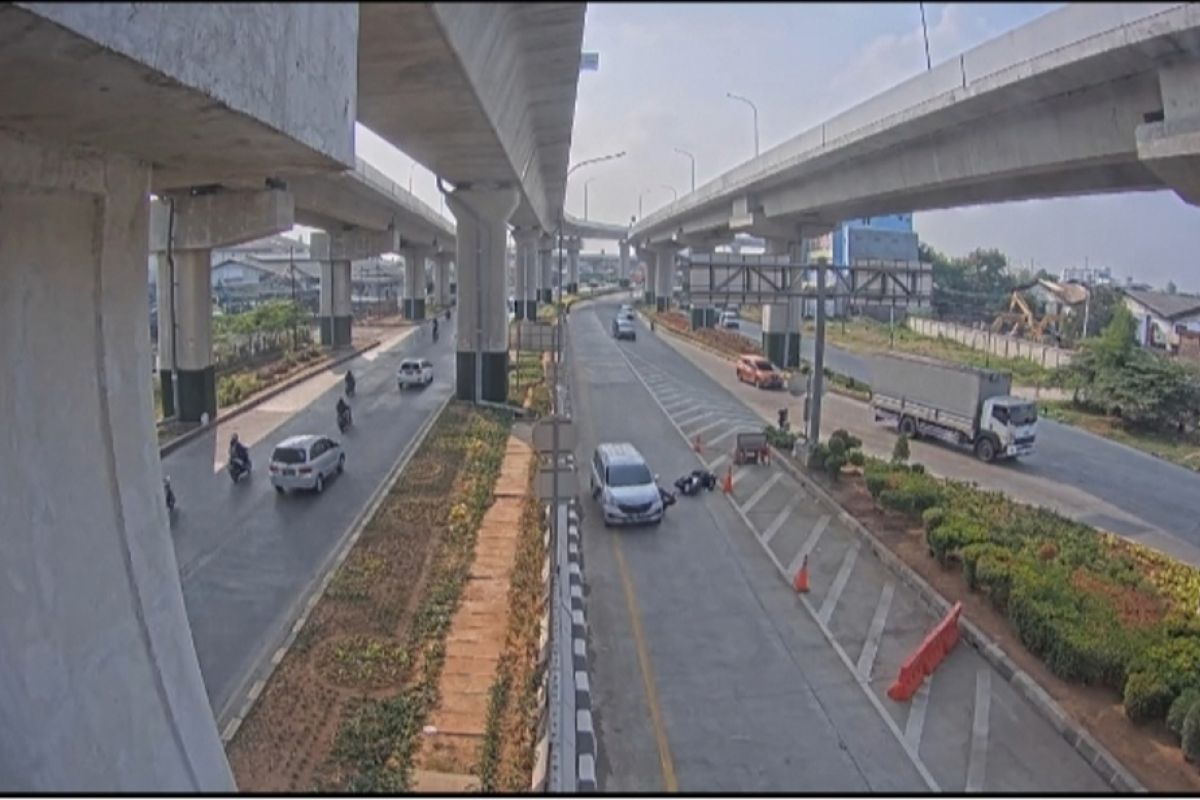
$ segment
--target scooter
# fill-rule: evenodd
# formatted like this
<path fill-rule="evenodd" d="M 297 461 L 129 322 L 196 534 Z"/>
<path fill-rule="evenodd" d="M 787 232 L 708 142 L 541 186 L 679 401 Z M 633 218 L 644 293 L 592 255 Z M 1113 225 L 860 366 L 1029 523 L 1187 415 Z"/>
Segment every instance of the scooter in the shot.
<path fill-rule="evenodd" d="M 340 432 L 344 433 L 352 424 L 352 412 L 348 405 L 344 411 L 338 411 L 337 418 L 337 422 Z"/>
<path fill-rule="evenodd" d="M 237 483 L 243 475 L 248 475 L 251 471 L 251 464 L 248 457 L 244 461 L 240 459 L 233 459 L 228 462 L 227 469 L 233 483 Z"/>
<path fill-rule="evenodd" d="M 173 512 L 176 505 L 176 498 L 173 492 L 169 477 L 164 476 L 163 482 L 165 493 L 165 500 L 168 511 L 169 514 Z"/>

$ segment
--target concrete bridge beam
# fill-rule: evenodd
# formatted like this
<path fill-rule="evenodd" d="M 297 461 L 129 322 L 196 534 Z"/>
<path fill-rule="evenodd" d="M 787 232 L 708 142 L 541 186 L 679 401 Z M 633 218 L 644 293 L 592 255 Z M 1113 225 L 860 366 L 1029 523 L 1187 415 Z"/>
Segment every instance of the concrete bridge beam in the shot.
<path fill-rule="evenodd" d="M 507 222 L 518 206 L 520 195 L 515 187 L 487 188 L 464 185 L 447 194 L 447 204 L 456 218 L 457 258 L 459 293 L 458 349 L 456 361 L 456 394 L 459 399 L 505 402 L 507 394 L 508 328 L 506 289 L 506 256 Z"/>
<path fill-rule="evenodd" d="M 0 519 L 4 519 L 4 557 L 0 561 L 0 602 L 7 623 L 0 625 L 0 719 L 0 771 L 7 790 L 28 793 L 89 791 L 182 793 L 235 791 L 203 682 L 187 622 L 163 497 L 162 474 L 153 422 L 150 347 L 145 289 L 149 236 L 150 166 L 124 157 L 49 145 L 0 131 L 0 408 L 13 423 L 6 427 L 4 452 L 13 465 L 0 496 Z"/>
<path fill-rule="evenodd" d="M 1163 120 L 1139 125 L 1136 131 L 1138 159 L 1182 199 L 1190 204 L 1200 206 L 1200 61 L 1190 60 L 1165 66 L 1158 73 L 1163 115 Z"/>

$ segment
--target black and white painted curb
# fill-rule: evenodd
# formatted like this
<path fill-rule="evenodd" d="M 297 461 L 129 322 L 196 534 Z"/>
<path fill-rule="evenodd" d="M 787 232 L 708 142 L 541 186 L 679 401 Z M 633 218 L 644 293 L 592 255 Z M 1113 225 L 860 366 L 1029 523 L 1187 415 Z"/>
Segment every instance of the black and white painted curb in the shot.
<path fill-rule="evenodd" d="M 588 665 L 586 620 L 584 604 L 582 551 L 579 510 L 577 500 L 568 511 L 567 538 L 571 625 L 573 682 L 574 686 L 576 765 L 577 788 L 579 792 L 597 792 L 596 771 L 596 737 L 594 729 Z"/>

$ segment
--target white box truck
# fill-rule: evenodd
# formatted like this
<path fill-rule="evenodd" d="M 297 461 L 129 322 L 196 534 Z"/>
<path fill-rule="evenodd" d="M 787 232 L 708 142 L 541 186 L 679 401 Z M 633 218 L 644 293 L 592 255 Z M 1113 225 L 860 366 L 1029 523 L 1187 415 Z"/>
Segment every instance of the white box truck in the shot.
<path fill-rule="evenodd" d="M 1033 454 L 1036 435 L 1037 409 L 1033 402 L 1011 395 L 1011 374 L 915 356 L 878 354 L 871 357 L 871 405 L 876 423 L 892 424 L 911 439 L 926 436 L 972 448 L 981 461 L 990 462 L 996 458 L 1012 458 Z"/>

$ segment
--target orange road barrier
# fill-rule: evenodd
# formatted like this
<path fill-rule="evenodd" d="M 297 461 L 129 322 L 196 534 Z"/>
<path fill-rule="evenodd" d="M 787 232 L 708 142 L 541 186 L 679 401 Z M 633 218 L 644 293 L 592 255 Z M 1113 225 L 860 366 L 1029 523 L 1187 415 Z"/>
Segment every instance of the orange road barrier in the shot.
<path fill-rule="evenodd" d="M 793 585 L 794 589 L 797 593 L 807 593 L 809 590 L 809 577 L 808 558 L 806 554 L 802 559 L 802 564 L 795 576 Z"/>
<path fill-rule="evenodd" d="M 924 639 L 921 644 L 902 665 L 896 680 L 889 688 L 887 694 L 894 701 L 908 701 L 920 687 L 926 676 L 931 675 L 950 652 L 959 639 L 959 631 L 958 624 L 962 609 L 962 603 L 958 602 Z"/>
<path fill-rule="evenodd" d="M 722 484 L 722 489 L 724 493 L 729 494 L 733 493 L 733 479 L 732 468 L 731 466 L 727 468 L 727 472 Z"/>

